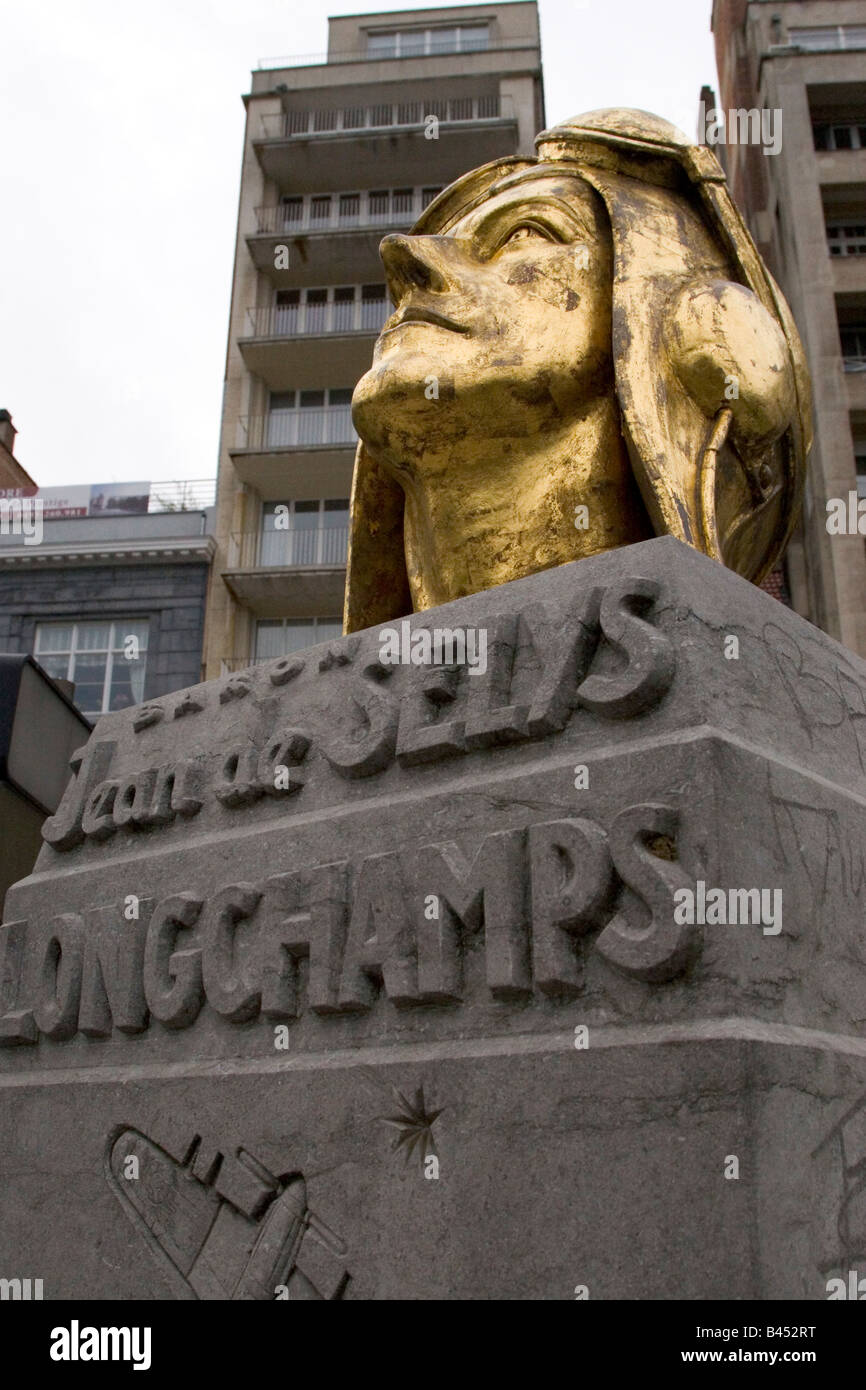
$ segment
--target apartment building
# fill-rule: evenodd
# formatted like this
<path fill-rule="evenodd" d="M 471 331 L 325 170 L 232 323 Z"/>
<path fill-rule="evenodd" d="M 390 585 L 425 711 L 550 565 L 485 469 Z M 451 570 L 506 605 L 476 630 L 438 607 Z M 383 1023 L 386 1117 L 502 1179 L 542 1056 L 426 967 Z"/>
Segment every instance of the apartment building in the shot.
<path fill-rule="evenodd" d="M 866 499 L 866 0 L 714 0 L 712 15 L 720 88 L 718 105 L 724 113 L 741 113 L 741 119 L 727 120 L 722 154 L 732 191 L 761 250 L 791 304 L 809 359 L 814 391 L 815 439 L 801 525 L 788 551 L 788 580 L 793 603 L 798 612 L 865 657 L 866 651 L 866 515 L 859 533 L 851 494 Z M 765 153 L 752 111 L 767 112 L 776 126 L 782 121 L 779 153 Z M 828 530 L 828 501 L 846 500 L 849 521 L 844 531 Z"/>
<path fill-rule="evenodd" d="M 215 557 L 206 615 L 206 674 L 208 678 L 321 641 L 341 632 L 350 489 L 355 447 L 350 408 L 353 386 L 369 365 L 375 337 L 390 311 L 378 246 L 388 231 L 408 230 L 437 191 L 468 169 L 504 155 L 533 153 L 533 136 L 545 124 L 537 5 L 523 1 L 332 17 L 325 60 L 278 59 L 253 71 L 246 121 L 219 460 Z"/>

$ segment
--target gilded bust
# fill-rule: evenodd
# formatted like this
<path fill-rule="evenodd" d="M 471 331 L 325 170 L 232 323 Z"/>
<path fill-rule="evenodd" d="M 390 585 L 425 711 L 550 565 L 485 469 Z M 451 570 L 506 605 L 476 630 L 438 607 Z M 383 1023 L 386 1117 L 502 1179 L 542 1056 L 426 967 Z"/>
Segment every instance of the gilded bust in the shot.
<path fill-rule="evenodd" d="M 811 437 L 809 385 L 803 350 L 789 310 L 735 208 L 716 157 L 658 118 L 639 111 L 610 110 L 579 117 L 536 137 L 537 159 L 510 158 L 484 165 L 442 191 L 409 234 L 386 236 L 381 249 L 395 311 L 378 337 L 372 366 L 355 388 L 352 413 L 360 439 L 355 465 L 345 619 L 347 633 L 440 604 L 559 564 L 661 534 L 672 534 L 757 583 L 776 564 L 797 518 Z"/>

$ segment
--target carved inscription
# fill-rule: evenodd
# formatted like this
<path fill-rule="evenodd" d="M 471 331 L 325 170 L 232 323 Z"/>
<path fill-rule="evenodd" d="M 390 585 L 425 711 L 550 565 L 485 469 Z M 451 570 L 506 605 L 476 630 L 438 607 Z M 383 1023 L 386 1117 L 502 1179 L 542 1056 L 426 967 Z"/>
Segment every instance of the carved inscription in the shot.
<path fill-rule="evenodd" d="M 374 777 L 396 763 L 406 768 L 441 758 L 455 758 L 500 744 L 540 739 L 562 730 L 575 710 L 582 708 L 608 720 L 635 717 L 661 701 L 674 678 L 674 651 L 669 638 L 650 621 L 650 610 L 660 591 L 656 581 L 635 576 L 585 593 L 566 618 L 538 603 L 517 614 L 489 618 L 487 671 L 470 679 L 456 667 L 436 666 L 394 694 L 394 669 L 375 657 L 355 662 L 325 728 L 318 737 L 301 727 L 273 728 L 271 736 L 200 756 L 110 777 L 116 746 L 108 739 L 92 742 L 72 760 L 76 777 L 70 782 L 56 815 L 47 820 L 42 835 L 55 850 L 67 851 L 86 841 L 108 841 L 118 834 L 151 832 L 179 818 L 194 817 L 210 799 L 232 811 L 252 806 L 266 797 L 288 798 L 301 807 L 307 781 L 330 770 L 346 780 Z M 253 671 L 232 677 L 220 686 L 219 701 L 224 705 L 246 700 L 253 692 L 256 676 Z M 323 673 L 354 663 L 358 644 L 353 638 L 348 647 L 335 643 L 318 664 Z M 269 684 L 280 688 L 304 670 L 304 661 L 286 657 L 269 669 Z M 140 732 L 165 718 L 164 707 L 151 704 L 136 713 L 133 725 Z M 204 708 L 204 697 L 187 691 L 174 706 L 174 719 Z M 531 664 L 532 680 L 520 678 L 519 658 Z"/>
<path fill-rule="evenodd" d="M 650 848 L 661 836 L 675 853 L 679 816 L 672 805 L 648 804 L 629 807 L 616 817 L 609 830 L 583 816 L 490 833 L 471 851 L 451 840 L 278 873 L 260 882 L 232 882 L 211 893 L 176 892 L 159 901 L 140 900 L 138 920 L 129 922 L 119 905 L 57 915 L 43 924 L 8 923 L 0 931 L 0 981 L 3 987 L 0 1044 L 34 1043 L 39 1035 L 62 1042 L 80 1031 L 91 1037 L 105 1037 L 113 1026 L 126 1033 L 142 1032 L 151 1019 L 171 1030 L 193 1025 L 204 1006 L 231 1023 L 295 1019 L 307 1008 L 324 1015 L 369 1010 L 381 994 L 399 1008 L 460 1002 L 471 988 L 497 1000 L 521 1000 L 536 986 L 547 995 L 570 997 L 580 991 L 583 954 L 593 950 L 618 971 L 637 980 L 667 981 L 687 966 L 699 945 L 695 927 L 675 924 L 674 892 L 693 882 L 676 858 L 658 858 Z"/>

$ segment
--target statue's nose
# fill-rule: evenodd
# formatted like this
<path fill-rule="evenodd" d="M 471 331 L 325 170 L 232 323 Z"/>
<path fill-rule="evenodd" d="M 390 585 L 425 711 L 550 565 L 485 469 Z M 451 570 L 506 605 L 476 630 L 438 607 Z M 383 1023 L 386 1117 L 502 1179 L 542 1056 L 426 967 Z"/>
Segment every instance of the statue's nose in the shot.
<path fill-rule="evenodd" d="M 441 269 L 441 252 L 438 245 L 444 238 L 390 234 L 381 241 L 380 252 L 385 268 L 389 290 L 395 305 L 414 287 L 437 293 L 448 289 L 448 282 Z"/>

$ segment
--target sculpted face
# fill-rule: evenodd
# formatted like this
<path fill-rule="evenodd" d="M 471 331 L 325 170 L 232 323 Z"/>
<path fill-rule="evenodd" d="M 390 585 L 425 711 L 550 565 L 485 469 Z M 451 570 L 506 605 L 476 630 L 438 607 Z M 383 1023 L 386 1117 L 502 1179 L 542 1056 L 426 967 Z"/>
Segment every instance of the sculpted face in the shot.
<path fill-rule="evenodd" d="M 406 566 L 414 607 L 426 608 L 531 572 L 651 535 L 623 444 L 614 389 L 611 336 L 612 239 L 601 198 L 577 175 L 533 171 L 505 180 L 445 235 L 388 236 L 381 249 L 395 310 L 377 340 L 373 364 L 353 394 L 353 418 L 367 449 L 404 490 Z M 591 522 L 577 530 L 576 507 L 583 506 Z"/>
<path fill-rule="evenodd" d="M 387 320 L 375 348 L 373 366 L 357 386 L 352 407 L 357 429 L 377 455 L 399 472 L 413 472 L 413 454 L 431 445 L 430 430 L 453 439 L 477 428 L 486 438 L 531 436 L 561 428 L 564 420 L 591 396 L 608 388 L 611 378 L 611 237 L 600 197 L 578 177 L 535 175 L 513 181 L 455 224 L 446 236 L 386 236 L 381 251 L 396 312 Z"/>

